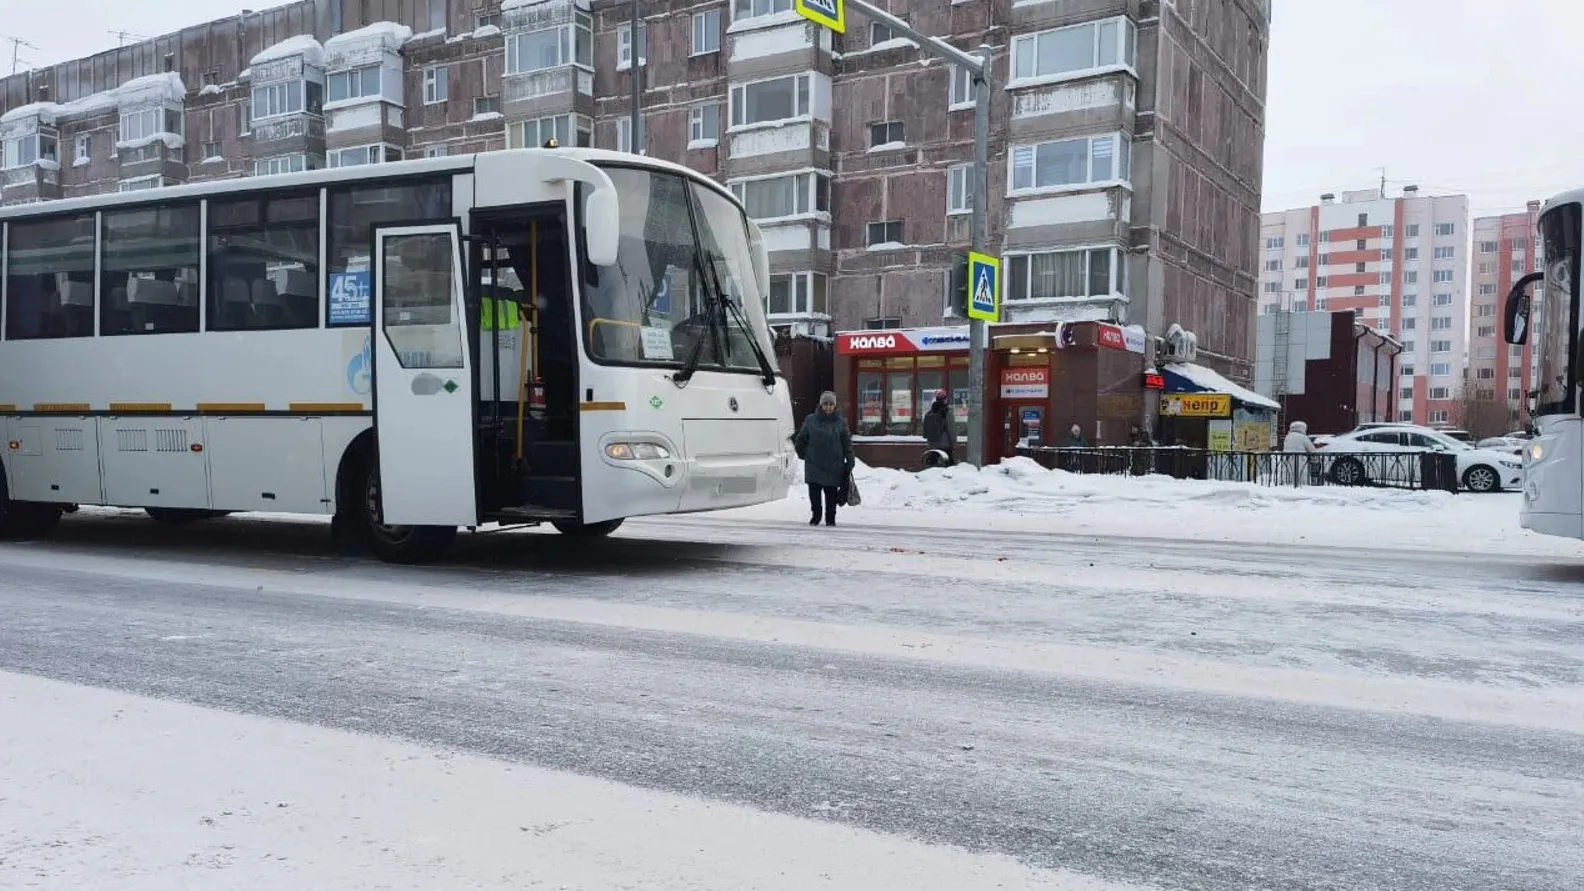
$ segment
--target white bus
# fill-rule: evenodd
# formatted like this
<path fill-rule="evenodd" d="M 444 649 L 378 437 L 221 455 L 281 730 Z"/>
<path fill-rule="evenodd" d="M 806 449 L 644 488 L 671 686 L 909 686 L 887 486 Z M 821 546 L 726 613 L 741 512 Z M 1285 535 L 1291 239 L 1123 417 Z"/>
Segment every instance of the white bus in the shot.
<path fill-rule="evenodd" d="M 785 498 L 793 471 L 791 403 L 764 316 L 768 274 L 763 239 L 728 189 L 677 165 L 623 153 L 550 147 L 267 176 L 44 202 L 0 210 L 0 424 L 6 435 L 0 486 L 0 534 L 43 536 L 79 504 L 142 508 L 157 521 L 180 523 L 241 511 L 329 515 L 335 532 L 360 538 L 384 559 L 409 563 L 442 555 L 462 526 L 550 523 L 568 535 L 606 536 L 626 517 L 723 509 Z"/>
<path fill-rule="evenodd" d="M 1535 388 L 1526 395 L 1535 437 L 1524 446 L 1525 478 L 1520 514 L 1521 527 L 1550 535 L 1584 539 L 1584 421 L 1581 417 L 1580 385 L 1584 383 L 1580 302 L 1581 229 L 1584 225 L 1584 189 L 1561 194 L 1545 204 L 1538 219 L 1542 269 L 1518 280 L 1506 297 L 1504 332 L 1508 344 L 1521 345 L 1538 335 L 1533 350 L 1539 364 Z M 1532 300 L 1527 289 L 1537 282 L 1541 283 Z"/>

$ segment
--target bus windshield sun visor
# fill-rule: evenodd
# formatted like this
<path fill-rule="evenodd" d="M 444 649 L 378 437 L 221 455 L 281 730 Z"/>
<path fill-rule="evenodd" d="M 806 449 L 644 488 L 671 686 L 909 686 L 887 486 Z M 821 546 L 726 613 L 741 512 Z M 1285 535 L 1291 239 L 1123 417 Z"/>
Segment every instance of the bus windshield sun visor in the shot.
<path fill-rule="evenodd" d="M 586 255 L 589 262 L 597 266 L 608 267 L 616 264 L 619 252 L 620 222 L 619 199 L 614 184 L 605 172 L 591 164 L 547 151 L 539 161 L 547 183 L 555 183 L 567 181 L 582 183 L 591 186 L 585 204 Z"/>

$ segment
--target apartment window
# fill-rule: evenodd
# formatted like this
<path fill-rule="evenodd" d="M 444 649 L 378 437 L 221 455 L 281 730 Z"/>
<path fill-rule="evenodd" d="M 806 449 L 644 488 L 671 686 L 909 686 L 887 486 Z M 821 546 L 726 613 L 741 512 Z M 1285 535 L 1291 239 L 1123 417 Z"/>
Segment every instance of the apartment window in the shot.
<path fill-rule="evenodd" d="M 280 116 L 305 112 L 305 108 L 310 113 L 317 114 L 321 112 L 323 88 L 321 84 L 297 80 L 293 80 L 256 87 L 251 91 L 250 122 L 257 122 Z"/>
<path fill-rule="evenodd" d="M 199 325 L 199 259 L 201 251 L 200 210 L 197 200 L 188 203 L 103 213 L 101 233 L 100 292 L 107 296 L 125 294 L 125 301 L 115 297 L 101 301 L 100 333 L 107 336 L 185 332 L 197 332 Z M 166 308 L 164 312 L 146 312 L 151 304 Z"/>
<path fill-rule="evenodd" d="M 1454 223 L 1437 223 L 1434 228 L 1434 234 L 1437 236 L 1450 236 L 1455 234 L 1456 228 Z"/>
<path fill-rule="evenodd" d="M 1328 277 L 1326 276 L 1316 276 L 1316 288 L 1323 288 L 1327 287 Z"/>
<path fill-rule="evenodd" d="M 1309 267 L 1309 257 L 1306 255 L 1301 255 L 1295 258 L 1294 268 L 1299 269 L 1304 269 Z"/>
<path fill-rule="evenodd" d="M 1404 261 L 1419 260 L 1419 247 L 1405 247 L 1404 252 Z"/>
<path fill-rule="evenodd" d="M 255 164 L 254 175 L 261 176 L 300 172 L 306 169 L 306 157 L 302 154 L 293 154 L 256 159 Z"/>
<path fill-rule="evenodd" d="M 619 70 L 631 67 L 633 55 L 631 24 L 626 24 L 618 27 L 618 49 L 617 66 Z M 642 66 L 646 65 L 647 57 L 647 38 L 648 34 L 647 23 L 640 21 L 638 29 L 638 64 Z"/>
<path fill-rule="evenodd" d="M 1494 317 L 1496 308 L 1494 304 L 1487 304 L 1485 305 L 1476 305 L 1475 312 L 1476 317 Z"/>
<path fill-rule="evenodd" d="M 1438 316 L 1431 319 L 1431 330 L 1450 330 L 1452 327 L 1452 317 Z"/>
<path fill-rule="evenodd" d="M 1511 273 L 1515 276 L 1521 276 L 1524 271 L 1524 260 L 1521 258 L 1515 258 L 1510 263 Z"/>
<path fill-rule="evenodd" d="M 1307 290 L 1308 286 L 1308 279 L 1304 277 L 1298 277 L 1294 279 L 1293 286 L 1294 290 Z"/>
<path fill-rule="evenodd" d="M 1084 137 L 1013 147 L 1010 160 L 1012 193 L 1046 188 L 1116 181 L 1127 181 L 1130 175 L 1130 140 L 1117 133 L 1102 136 Z"/>
<path fill-rule="evenodd" d="M 444 30 L 447 26 L 447 0 L 428 0 L 428 30 L 433 31 Z"/>
<path fill-rule="evenodd" d="M 593 60 L 592 16 L 589 12 L 573 7 L 574 21 L 569 24 L 509 35 L 506 41 L 506 55 L 505 74 L 510 75 L 526 74 L 575 64 L 591 68 Z"/>
<path fill-rule="evenodd" d="M 1476 329 L 1476 337 L 1483 338 L 1495 337 L 1495 330 L 1494 326 L 1481 326 Z"/>
<path fill-rule="evenodd" d="M 829 212 L 829 177 L 812 173 L 791 175 L 735 182 L 730 185 L 732 192 L 743 204 L 749 217 L 756 220 L 776 219 L 817 212 Z"/>
<path fill-rule="evenodd" d="M 1450 306 L 1453 301 L 1451 293 L 1435 293 L 1432 298 L 1432 306 Z"/>
<path fill-rule="evenodd" d="M 1357 285 L 1353 287 L 1353 296 L 1364 296 L 1365 292 L 1365 287 L 1362 285 Z"/>
<path fill-rule="evenodd" d="M 902 220 L 890 220 L 892 221 L 871 222 L 867 224 L 866 243 L 869 247 L 874 247 L 894 244 L 899 245 L 904 244 L 904 226 Z"/>
<path fill-rule="evenodd" d="M 1429 388 L 1429 399 L 1434 400 L 1446 400 L 1451 398 L 1450 387 L 1440 386 Z"/>
<path fill-rule="evenodd" d="M 1356 250 L 1362 251 L 1367 249 L 1367 239 L 1357 239 L 1355 246 Z"/>
<path fill-rule="evenodd" d="M 973 208 L 973 187 L 972 164 L 959 164 L 948 168 L 948 214 L 958 214 L 971 213 Z"/>
<path fill-rule="evenodd" d="M 1389 284 L 1391 277 L 1391 273 L 1387 272 L 1380 272 L 1378 278 L 1378 284 L 1385 285 Z"/>
<path fill-rule="evenodd" d="M 1264 266 L 1264 270 L 1268 272 L 1280 271 L 1283 267 L 1283 261 L 1279 258 L 1265 261 Z"/>
<path fill-rule="evenodd" d="M 1401 300 L 1401 305 L 1406 308 L 1411 307 L 1415 307 L 1417 303 L 1417 295 L 1414 293 L 1403 293 Z"/>
<path fill-rule="evenodd" d="M 901 319 L 897 317 L 882 317 L 880 318 L 871 318 L 864 321 L 863 328 L 866 330 L 881 330 L 902 328 Z"/>
<path fill-rule="evenodd" d="M 1433 270 L 1433 283 L 1450 283 L 1453 279 L 1453 270 L 1448 269 L 1446 270 Z"/>
<path fill-rule="evenodd" d="M 905 127 L 903 121 L 890 121 L 869 124 L 869 145 L 871 149 L 893 146 L 900 146 L 905 144 Z"/>
<path fill-rule="evenodd" d="M 1014 84 L 1018 80 L 1053 77 L 1118 65 L 1136 66 L 1136 27 L 1130 19 L 1114 18 L 1014 37 L 1012 45 L 1012 63 Z"/>
<path fill-rule="evenodd" d="M 328 166 L 333 168 L 368 165 L 402 160 L 402 151 L 396 147 L 384 144 L 371 145 L 328 151 L 327 156 Z"/>
<path fill-rule="evenodd" d="M 733 13 L 734 19 L 740 19 L 770 15 L 787 12 L 793 10 L 793 0 L 734 0 Z"/>
<path fill-rule="evenodd" d="M 1405 365 L 1401 367 L 1400 374 L 1403 377 L 1413 377 L 1415 373 L 1414 367 L 1410 365 Z"/>
<path fill-rule="evenodd" d="M 1518 360 L 1522 359 L 1523 345 L 1509 345 L 1508 350 L 1509 359 Z"/>
<path fill-rule="evenodd" d="M 1378 300 L 1378 306 L 1383 309 L 1389 307 L 1391 302 L 1390 294 L 1380 294 Z"/>
<path fill-rule="evenodd" d="M 492 27 L 499 28 L 501 24 L 502 18 L 500 12 L 493 12 L 491 13 L 480 13 L 475 16 L 475 25 L 476 29 L 480 29 Z"/>
<path fill-rule="evenodd" d="M 1366 272 L 1366 263 L 1360 262 L 1355 264 L 1355 273 L 1362 273 Z"/>
<path fill-rule="evenodd" d="M 122 114 L 120 118 L 119 136 L 121 144 L 145 142 L 161 134 L 183 135 L 183 115 L 181 110 L 161 107 L 153 107 Z"/>
<path fill-rule="evenodd" d="M 950 68 L 951 76 L 949 95 L 949 103 L 952 108 L 968 107 L 974 105 L 976 100 L 972 75 L 968 69 L 953 63 Z"/>
<path fill-rule="evenodd" d="M 91 139 L 89 134 L 82 134 L 75 137 L 74 142 L 74 162 L 77 164 L 85 164 L 89 162 L 91 158 Z"/>
<path fill-rule="evenodd" d="M 1414 395 L 1414 391 L 1412 387 L 1402 387 L 1399 391 L 1399 398 L 1404 401 L 1409 401 L 1413 399 Z"/>
<path fill-rule="evenodd" d="M 1369 218 L 1367 213 L 1360 213 L 1357 218 L 1357 225 L 1360 227 L 1364 227 L 1368 225 L 1368 220 Z"/>
<path fill-rule="evenodd" d="M 1116 266 L 1116 253 L 1111 247 L 1044 252 L 1035 254 L 1014 255 L 1007 258 L 1007 300 L 1019 300 L 1106 296 L 1120 290 L 1120 276 Z M 1279 282 L 1274 290 L 1279 294 Z"/>
<path fill-rule="evenodd" d="M 691 51 L 694 56 L 718 52 L 721 47 L 721 11 L 717 9 L 692 15 L 692 36 Z"/>
<path fill-rule="evenodd" d="M 828 284 L 826 276 L 820 273 L 791 273 L 771 275 L 768 299 L 768 312 L 772 315 L 828 315 Z"/>
<path fill-rule="evenodd" d="M 1402 341 L 1403 350 L 1404 354 L 1413 354 L 1416 349 L 1416 341 L 1409 339 Z"/>
<path fill-rule="evenodd" d="M 1523 369 L 1516 367 L 1509 367 L 1507 376 L 1509 380 L 1520 379 L 1523 377 Z"/>
<path fill-rule="evenodd" d="M 423 157 L 428 158 L 434 158 L 445 157 L 450 154 L 448 145 L 444 144 L 426 146 L 423 151 Z"/>
<path fill-rule="evenodd" d="M 251 132 L 252 118 L 252 102 L 250 100 L 239 103 L 238 107 L 238 133 L 244 135 Z"/>
<path fill-rule="evenodd" d="M 872 21 L 870 24 L 870 46 L 872 47 L 893 40 L 896 36 L 888 24 L 878 21 Z"/>
<path fill-rule="evenodd" d="M 1452 345 L 1450 340 L 1432 340 L 1430 343 L 1430 352 L 1434 354 L 1445 353 L 1451 353 Z"/>
<path fill-rule="evenodd" d="M 203 156 L 205 160 L 212 159 L 217 159 L 221 157 L 221 144 L 218 142 L 208 142 L 203 144 Z"/>
<path fill-rule="evenodd" d="M 1407 424 L 1412 423 L 1413 419 L 1413 412 L 1408 409 L 1403 409 L 1398 412 L 1398 419 L 1400 423 Z"/>
<path fill-rule="evenodd" d="M 327 80 L 327 96 L 329 101 L 334 102 L 362 98 L 380 97 L 381 93 L 381 66 L 374 65 L 328 75 Z"/>
<path fill-rule="evenodd" d="M 1406 228 L 1406 237 L 1413 238 L 1419 237 L 1420 232 L 1420 228 L 1419 224 L 1409 224 Z"/>
<path fill-rule="evenodd" d="M 1495 294 L 1495 284 L 1482 284 L 1478 286 L 1478 294 L 1484 296 L 1491 296 Z"/>
<path fill-rule="evenodd" d="M 1284 247 L 1284 237 L 1272 237 L 1266 239 L 1265 245 L 1266 249 L 1280 249 Z"/>
<path fill-rule="evenodd" d="M 1401 328 L 1406 331 L 1416 329 L 1416 319 L 1413 317 L 1406 317 L 1401 320 Z"/>
<path fill-rule="evenodd" d="M 1482 275 L 1494 274 L 1495 269 L 1495 263 L 1479 263 L 1476 267 L 1476 273 Z"/>
<path fill-rule="evenodd" d="M 1434 248 L 1434 259 L 1452 259 L 1455 254 L 1455 246 L 1438 246 Z"/>
<path fill-rule="evenodd" d="M 1508 399 L 1514 401 L 1522 399 L 1523 395 L 1521 389 L 1513 388 L 1508 391 Z"/>
<path fill-rule="evenodd" d="M 689 111 L 689 131 L 690 147 L 707 147 L 718 143 L 720 131 L 720 105 L 713 103 L 693 106 Z"/>
<path fill-rule="evenodd" d="M 508 123 L 506 128 L 507 148 L 539 148 L 553 138 L 561 145 L 574 145 L 580 147 L 588 147 L 592 144 L 591 123 L 587 117 L 570 115 L 561 115 Z"/>
<path fill-rule="evenodd" d="M 646 151 L 646 117 L 640 115 L 638 121 L 638 135 L 635 148 L 632 136 L 632 120 L 630 116 L 624 115 L 617 120 L 617 151 L 642 154 Z"/>
<path fill-rule="evenodd" d="M 735 127 L 804 117 L 810 114 L 811 88 L 811 75 L 803 74 L 755 82 L 733 87 L 731 91 L 731 126 Z"/>
<path fill-rule="evenodd" d="M 1484 367 L 1476 370 L 1476 380 L 1495 380 L 1495 368 Z M 1495 350 L 1491 349 L 1492 356 L 1484 356 L 1481 358 L 1494 358 L 1493 354 Z"/>
<path fill-rule="evenodd" d="M 1480 241 L 1477 248 L 1479 253 L 1495 253 L 1498 249 L 1498 242 L 1492 241 Z"/>
<path fill-rule="evenodd" d="M 1392 239 L 1394 236 L 1394 226 L 1390 225 L 1381 226 L 1382 234 L 1382 238 L 1388 240 Z"/>
<path fill-rule="evenodd" d="M 1279 294 L 1282 291 L 1280 282 L 1273 281 L 1264 283 L 1263 290 L 1267 293 Z"/>
<path fill-rule="evenodd" d="M 1305 247 L 1309 246 L 1310 238 L 1308 233 L 1301 233 L 1296 236 L 1296 246 L 1301 247 Z"/>
<path fill-rule="evenodd" d="M 1292 312 L 1297 313 L 1306 313 L 1308 310 L 1307 300 L 1300 299 L 1292 301 Z"/>
<path fill-rule="evenodd" d="M 497 115 L 501 113 L 501 101 L 499 95 L 474 97 L 474 116 Z"/>
<path fill-rule="evenodd" d="M 426 104 L 444 103 L 448 98 L 448 68 L 441 66 L 425 69 L 423 73 L 423 97 Z"/>
<path fill-rule="evenodd" d="M 1329 253 L 1318 253 L 1318 263 L 1322 266 L 1329 265 L 1330 260 Z"/>
<path fill-rule="evenodd" d="M 1414 284 L 1418 282 L 1418 272 L 1415 270 L 1405 270 L 1403 276 L 1403 280 L 1405 284 Z"/>

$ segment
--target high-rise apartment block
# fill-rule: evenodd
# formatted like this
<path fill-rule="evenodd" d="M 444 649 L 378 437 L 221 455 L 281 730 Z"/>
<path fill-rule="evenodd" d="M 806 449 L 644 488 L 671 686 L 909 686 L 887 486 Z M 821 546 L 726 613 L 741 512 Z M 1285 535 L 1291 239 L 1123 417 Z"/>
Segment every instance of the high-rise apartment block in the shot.
<path fill-rule="evenodd" d="M 1418 423 L 1451 423 L 1462 392 L 1467 343 L 1469 244 L 1469 213 L 1467 196 L 1422 196 L 1410 185 L 1397 197 L 1385 197 L 1381 191 L 1367 190 L 1324 195 L 1317 206 L 1264 214 L 1261 233 L 1260 312 L 1352 310 L 1366 326 L 1390 333 L 1402 343 L 1393 420 Z"/>
<path fill-rule="evenodd" d="M 949 313 L 952 264 L 970 242 L 973 101 L 966 72 L 926 58 L 910 42 L 853 12 L 841 37 L 799 18 L 791 0 L 642 0 L 635 35 L 629 0 L 299 0 L 0 81 L 4 203 L 190 181 L 539 145 L 552 135 L 564 144 L 642 151 L 714 175 L 730 185 L 764 227 L 771 254 L 770 313 L 781 328 L 808 332 L 940 324 Z M 1196 332 L 1202 353 L 1246 380 L 1252 352 L 1270 0 L 889 0 L 888 9 L 921 30 L 970 50 L 989 44 L 994 60 L 989 250 L 1003 255 L 1007 318 L 1014 321 L 1105 319 L 1142 324 L 1157 334 L 1174 322 Z M 642 114 L 633 133 L 634 76 Z"/>
<path fill-rule="evenodd" d="M 1470 304 L 1470 344 L 1468 380 L 1476 398 L 1502 403 L 1508 410 L 1509 422 L 1515 425 L 1526 415 L 1525 394 L 1533 385 L 1537 359 L 1529 344 L 1518 346 L 1506 344 L 1501 335 L 1502 304 L 1514 283 L 1530 272 L 1540 271 L 1542 260 L 1537 231 L 1540 201 L 1531 201 L 1523 212 L 1473 220 L 1473 294 Z"/>

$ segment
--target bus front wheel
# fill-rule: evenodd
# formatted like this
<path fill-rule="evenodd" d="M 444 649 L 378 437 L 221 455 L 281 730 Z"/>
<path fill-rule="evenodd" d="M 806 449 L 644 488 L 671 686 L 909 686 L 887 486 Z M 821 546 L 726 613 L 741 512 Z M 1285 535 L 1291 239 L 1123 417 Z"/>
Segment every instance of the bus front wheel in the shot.
<path fill-rule="evenodd" d="M 387 562 L 403 564 L 416 564 L 440 558 L 449 550 L 458 533 L 457 527 L 387 525 L 383 523 L 380 510 L 380 476 L 376 459 L 364 462 L 364 483 L 362 487 L 361 512 L 366 538 L 376 556 Z"/>
<path fill-rule="evenodd" d="M 600 538 L 607 537 L 622 525 L 623 519 L 616 519 L 585 524 L 568 521 L 553 521 L 552 525 L 562 534 L 578 538 Z"/>

